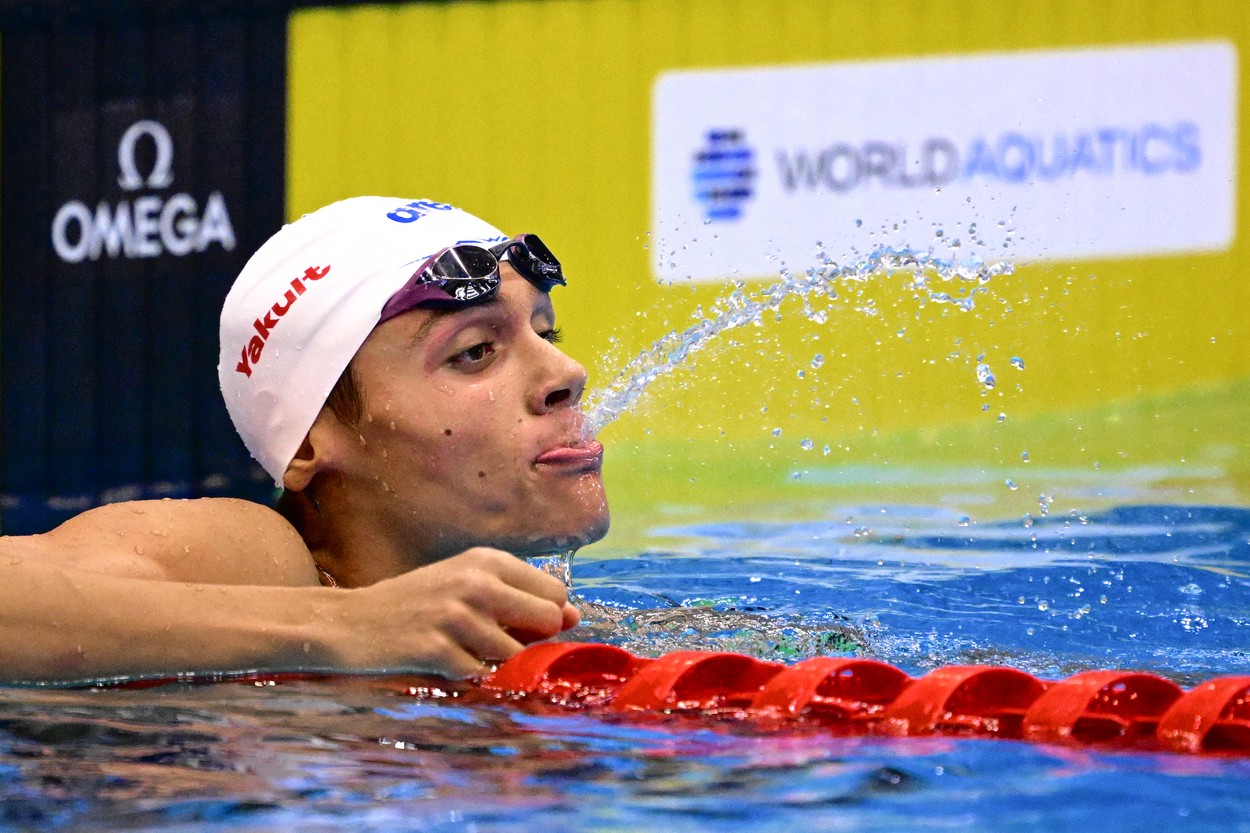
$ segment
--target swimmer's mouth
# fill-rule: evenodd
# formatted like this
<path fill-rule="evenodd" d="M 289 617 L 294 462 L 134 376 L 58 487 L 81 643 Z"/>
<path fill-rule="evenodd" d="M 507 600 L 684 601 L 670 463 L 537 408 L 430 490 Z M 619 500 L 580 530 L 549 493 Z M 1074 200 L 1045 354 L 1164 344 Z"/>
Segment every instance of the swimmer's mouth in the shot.
<path fill-rule="evenodd" d="M 595 440 L 581 441 L 573 445 L 563 445 L 551 448 L 539 455 L 534 462 L 538 464 L 553 466 L 585 468 L 596 468 L 601 465 L 604 451 L 603 445 Z"/>

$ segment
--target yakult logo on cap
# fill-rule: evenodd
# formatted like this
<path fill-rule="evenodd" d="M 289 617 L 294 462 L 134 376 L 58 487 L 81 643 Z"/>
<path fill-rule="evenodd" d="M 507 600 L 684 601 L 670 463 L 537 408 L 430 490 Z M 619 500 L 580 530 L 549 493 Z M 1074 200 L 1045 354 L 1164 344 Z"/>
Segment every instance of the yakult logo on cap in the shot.
<path fill-rule="evenodd" d="M 250 378 L 254 366 L 258 363 L 271 332 L 308 288 L 306 282 L 319 281 L 330 272 L 330 264 L 323 267 L 309 266 L 301 276 L 290 280 L 290 289 L 286 290 L 282 298 L 276 302 L 260 317 L 256 318 L 253 323 L 256 333 L 242 349 L 239 362 L 236 366 L 236 371 Z"/>

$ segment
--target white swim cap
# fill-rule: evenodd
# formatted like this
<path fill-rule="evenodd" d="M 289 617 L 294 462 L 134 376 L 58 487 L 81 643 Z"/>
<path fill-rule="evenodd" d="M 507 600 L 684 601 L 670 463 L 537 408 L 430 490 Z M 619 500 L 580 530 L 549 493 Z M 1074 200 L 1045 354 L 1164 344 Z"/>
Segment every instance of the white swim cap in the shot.
<path fill-rule="evenodd" d="M 227 409 L 247 448 L 278 484 L 341 374 L 378 322 L 383 305 L 408 281 L 416 268 L 443 248 L 461 243 L 498 244 L 509 239 L 499 230 L 460 209 L 434 201 L 379 197 L 358 197 L 331 204 L 283 227 L 250 258 L 228 294 L 221 312 L 219 378 Z"/>

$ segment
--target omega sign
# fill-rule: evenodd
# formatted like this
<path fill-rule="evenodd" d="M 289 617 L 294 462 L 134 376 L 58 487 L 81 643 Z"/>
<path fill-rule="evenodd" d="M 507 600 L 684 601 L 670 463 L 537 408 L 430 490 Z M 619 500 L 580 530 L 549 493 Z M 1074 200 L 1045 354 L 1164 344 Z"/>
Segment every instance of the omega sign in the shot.
<path fill-rule="evenodd" d="M 113 204 L 101 200 L 93 210 L 81 200 L 71 200 L 60 207 L 52 221 L 51 236 L 54 252 L 65 262 L 78 263 L 88 259 L 95 261 L 101 257 L 150 258 L 166 254 L 181 256 L 202 252 L 215 242 L 228 252 L 235 248 L 236 239 L 224 198 L 218 190 L 209 194 L 202 211 L 196 199 L 187 193 L 175 193 L 166 198 L 156 194 L 145 194 Z M 142 120 L 131 125 L 123 134 L 118 145 L 119 185 L 123 191 L 131 193 L 145 189 L 156 191 L 172 186 L 173 141 L 167 129 L 158 121 Z M 136 146 L 144 137 L 155 143 L 155 162 L 145 178 L 141 173 L 136 158 Z"/>

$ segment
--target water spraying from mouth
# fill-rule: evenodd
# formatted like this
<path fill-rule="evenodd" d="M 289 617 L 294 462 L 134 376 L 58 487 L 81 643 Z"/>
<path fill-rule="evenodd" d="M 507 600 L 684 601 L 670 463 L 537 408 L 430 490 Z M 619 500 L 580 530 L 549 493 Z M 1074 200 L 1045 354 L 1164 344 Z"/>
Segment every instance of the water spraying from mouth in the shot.
<path fill-rule="evenodd" d="M 991 279 L 1014 271 L 1010 262 L 985 262 L 977 258 L 955 261 L 912 249 L 880 247 L 845 267 L 820 254 L 820 263 L 802 272 L 781 271 L 780 280 L 756 291 L 749 291 L 743 282 L 736 283 L 733 290 L 716 301 L 697 323 L 682 331 L 672 330 L 631 360 L 604 389 L 593 391 L 587 399 L 586 435 L 597 436 L 602 429 L 633 407 L 651 384 L 677 369 L 726 331 L 761 322 L 766 313 L 777 312 L 783 303 L 793 298 L 801 300 L 803 316 L 821 325 L 829 319 L 827 306 L 812 303 L 823 298 L 835 303 L 839 298 L 838 289 L 865 283 L 879 277 L 906 276 L 905 288 L 921 302 L 950 304 L 966 312 L 974 308 L 976 295 L 985 291 Z M 856 305 L 854 301 L 846 302 L 854 312 L 875 316 L 880 311 L 870 302 Z"/>
<path fill-rule="evenodd" d="M 987 291 L 991 280 L 1014 271 L 1010 262 L 985 262 L 977 258 L 955 261 L 914 249 L 881 247 L 847 265 L 840 265 L 821 253 L 818 264 L 801 272 L 781 270 L 779 280 L 755 290 L 740 281 L 706 311 L 699 309 L 697 323 L 683 330 L 672 330 L 626 364 L 607 386 L 587 396 L 585 436 L 594 436 L 635 405 L 654 382 L 685 366 L 722 334 L 749 325 L 762 325 L 767 315 L 779 316 L 782 305 L 793 299 L 800 303 L 802 315 L 819 326 L 827 323 L 836 305 L 859 314 L 877 317 L 883 312 L 871 298 L 863 300 L 865 283 L 902 276 L 901 294 L 913 296 L 918 306 L 944 303 L 964 312 L 974 309 L 977 295 Z M 740 650 L 768 659 L 783 660 L 833 653 L 873 654 L 869 632 L 846 618 L 812 623 L 799 617 L 771 617 L 744 610 L 677 607 L 627 611 L 590 602 L 569 594 L 584 616 L 582 623 L 570 636 L 622 645 L 644 656 L 677 649 Z M 571 590 L 571 552 L 530 560 L 537 567 L 562 579 Z M 979 358 L 976 373 L 979 386 L 988 389 L 995 385 L 991 371 Z M 809 362 L 816 371 L 826 362 L 819 352 Z M 799 446 L 809 451 L 816 443 L 806 438 Z M 1012 359 L 1013 367 L 1023 367 L 1020 359 Z"/>

